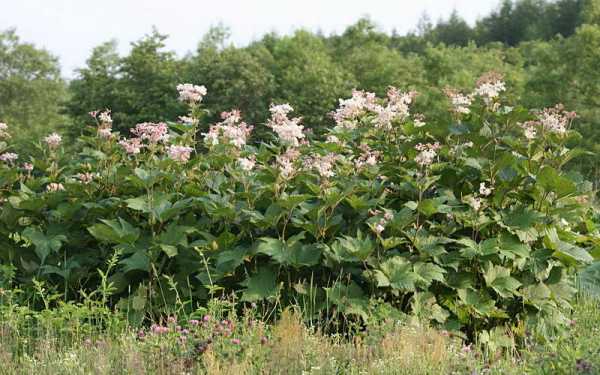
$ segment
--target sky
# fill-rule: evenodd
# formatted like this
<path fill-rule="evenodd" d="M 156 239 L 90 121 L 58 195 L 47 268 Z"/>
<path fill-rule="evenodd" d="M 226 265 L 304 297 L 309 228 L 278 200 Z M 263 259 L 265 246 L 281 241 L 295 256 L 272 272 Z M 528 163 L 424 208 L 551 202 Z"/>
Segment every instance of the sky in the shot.
<path fill-rule="evenodd" d="M 230 28 L 232 42 L 239 47 L 259 38 L 267 32 L 275 31 L 281 34 L 289 34 L 300 28 L 322 32 L 326 34 L 342 32 L 345 28 L 364 16 L 368 16 L 384 31 L 390 32 L 395 29 L 401 34 L 414 30 L 421 16 L 426 12 L 434 22 L 441 17 L 446 18 L 454 9 L 471 24 L 487 14 L 497 6 L 499 0 L 305 0 L 299 1 L 281 0 L 48 0 L 0 0 L 0 31 L 14 27 L 22 40 L 45 48 L 60 59 L 63 75 L 72 78 L 76 68 L 83 67 L 93 48 L 107 40 L 117 39 L 120 53 L 127 53 L 131 43 L 151 32 L 154 25 L 160 33 L 169 35 L 166 47 L 181 56 L 194 49 L 209 27 L 221 23 Z"/>

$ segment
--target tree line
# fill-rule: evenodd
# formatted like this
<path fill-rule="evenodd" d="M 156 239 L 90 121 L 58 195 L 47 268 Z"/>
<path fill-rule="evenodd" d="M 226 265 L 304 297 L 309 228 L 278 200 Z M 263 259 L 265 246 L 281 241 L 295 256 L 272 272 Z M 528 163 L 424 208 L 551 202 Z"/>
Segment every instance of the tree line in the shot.
<path fill-rule="evenodd" d="M 360 19 L 340 34 L 328 35 L 301 30 L 289 35 L 268 34 L 246 46 L 237 47 L 230 43 L 228 28 L 221 26 L 213 27 L 204 35 L 194 51 L 181 58 L 166 48 L 166 36 L 155 30 L 132 44 L 130 52 L 124 56 L 117 54 L 117 41 L 109 41 L 95 48 L 86 63 L 69 83 L 60 77 L 59 61 L 46 51 L 20 41 L 14 29 L 0 34 L 0 120 L 23 130 L 16 136 L 26 141 L 57 128 L 67 135 L 76 136 L 83 132 L 91 110 L 111 108 L 116 127 L 126 136 L 130 127 L 142 121 L 173 120 L 186 111 L 176 99 L 175 88 L 178 83 L 189 82 L 206 85 L 209 92 L 205 99 L 208 122 L 217 120 L 220 112 L 235 108 L 240 109 L 245 120 L 256 125 L 256 136 L 261 136 L 270 103 L 290 103 L 303 118 L 306 126 L 319 134 L 334 122 L 327 113 L 335 108 L 339 98 L 348 97 L 354 87 L 383 95 L 390 85 L 409 90 L 417 87 L 421 90 L 416 106 L 442 112 L 447 104 L 440 87 L 467 89 L 478 76 L 492 69 L 503 75 L 514 96 L 528 107 L 543 108 L 560 102 L 580 115 L 575 124 L 583 135 L 580 143 L 591 154 L 579 160 L 577 167 L 596 180 L 599 173 L 596 154 L 600 148 L 599 114 L 600 88 L 600 0 L 504 0 L 489 14 L 471 26 L 455 12 L 447 18 L 433 22 L 424 15 L 416 30 L 405 35 L 382 32 L 370 18 Z"/>

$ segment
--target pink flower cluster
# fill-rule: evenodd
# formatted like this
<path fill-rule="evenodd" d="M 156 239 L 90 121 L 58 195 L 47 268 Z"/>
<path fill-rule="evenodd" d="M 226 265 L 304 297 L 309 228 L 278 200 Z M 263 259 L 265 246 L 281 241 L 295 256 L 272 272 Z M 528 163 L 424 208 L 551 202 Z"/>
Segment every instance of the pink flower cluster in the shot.
<path fill-rule="evenodd" d="M 335 163 L 339 156 L 332 153 L 330 153 L 324 156 L 318 155 L 307 158 L 304 162 L 304 167 L 308 169 L 315 169 L 319 174 L 323 178 L 329 178 L 334 176 L 335 174 L 333 170 Z"/>
<path fill-rule="evenodd" d="M 361 116 L 369 112 L 374 114 L 375 118 L 373 123 L 375 127 L 380 128 L 389 129 L 393 121 L 406 119 L 409 115 L 409 107 L 417 93 L 413 92 L 402 92 L 391 86 L 387 93 L 387 103 L 383 105 L 378 104 L 376 94 L 369 92 L 354 90 L 350 99 L 340 99 L 338 109 L 334 112 L 333 117 L 337 125 L 348 128 L 353 128 L 356 126 L 355 121 Z"/>
<path fill-rule="evenodd" d="M 18 154 L 10 152 L 7 152 L 0 155 L 0 161 L 2 161 L 6 163 L 13 164 L 18 158 Z"/>
<path fill-rule="evenodd" d="M 471 112 L 470 107 L 472 103 L 473 97 L 472 95 L 464 95 L 456 90 L 447 88 L 444 91 L 446 95 L 450 100 L 452 105 L 452 111 L 458 114 L 468 114 Z"/>
<path fill-rule="evenodd" d="M 62 137 L 58 134 L 55 132 L 49 135 L 44 139 L 50 149 L 55 149 L 59 147 L 62 141 Z"/>
<path fill-rule="evenodd" d="M 157 123 L 146 122 L 137 124 L 131 131 L 133 134 L 142 140 L 146 140 L 151 143 L 154 144 L 161 142 L 166 142 L 169 137 L 168 132 L 168 128 L 167 124 L 163 122 Z"/>
<path fill-rule="evenodd" d="M 295 160 L 301 155 L 298 150 L 294 148 L 288 148 L 285 153 L 276 157 L 276 163 L 280 171 L 280 175 L 285 179 L 291 178 L 295 175 L 296 171 L 294 164 Z"/>
<path fill-rule="evenodd" d="M 271 105 L 270 109 L 271 117 L 267 124 L 267 126 L 271 127 L 278 136 L 280 141 L 285 144 L 294 147 L 300 146 L 300 141 L 305 138 L 305 134 L 303 132 L 304 127 L 300 125 L 301 119 L 300 117 L 289 119 L 288 114 L 294 110 L 289 104 L 283 104 L 281 105 Z"/>
<path fill-rule="evenodd" d="M 379 151 L 373 151 L 368 145 L 363 143 L 359 147 L 362 152 L 358 159 L 354 160 L 354 164 L 357 170 L 364 168 L 366 166 L 373 166 L 377 164 L 381 154 Z"/>
<path fill-rule="evenodd" d="M 222 121 L 216 124 L 210 126 L 208 133 L 203 133 L 204 140 L 207 145 L 213 146 L 219 144 L 222 138 L 226 143 L 231 144 L 238 148 L 242 148 L 246 143 L 248 138 L 252 132 L 253 126 L 241 121 L 241 114 L 239 110 L 233 110 L 229 112 L 223 112 L 221 115 Z"/>
<path fill-rule="evenodd" d="M 185 163 L 189 161 L 191 152 L 193 151 L 193 148 L 187 146 L 179 145 L 172 145 L 167 148 L 167 153 L 169 157 L 173 160 L 181 163 Z"/>
<path fill-rule="evenodd" d="M 126 153 L 132 155 L 139 154 L 143 146 L 140 139 L 138 138 L 132 138 L 130 139 L 124 139 L 120 141 L 119 140 L 119 145 L 121 145 L 122 146 Z"/>
<path fill-rule="evenodd" d="M 338 109 L 334 112 L 333 117 L 338 125 L 346 127 L 353 127 L 352 121 L 355 120 L 362 115 L 368 110 L 375 108 L 377 99 L 375 93 L 358 90 L 353 90 L 351 98 L 345 99 L 339 99 Z"/>
<path fill-rule="evenodd" d="M 111 115 L 111 111 L 107 109 L 101 112 L 97 111 L 90 112 L 90 115 L 95 118 L 98 122 L 98 128 L 97 132 L 99 137 L 105 139 L 109 139 L 113 137 L 112 130 L 112 125 L 113 121 Z"/>
<path fill-rule="evenodd" d="M 179 93 L 179 100 L 183 102 L 189 103 L 191 104 L 200 103 L 205 95 L 207 94 L 207 90 L 205 86 L 194 85 L 189 83 L 184 83 L 186 84 L 181 84 L 177 85 L 177 90 Z"/>

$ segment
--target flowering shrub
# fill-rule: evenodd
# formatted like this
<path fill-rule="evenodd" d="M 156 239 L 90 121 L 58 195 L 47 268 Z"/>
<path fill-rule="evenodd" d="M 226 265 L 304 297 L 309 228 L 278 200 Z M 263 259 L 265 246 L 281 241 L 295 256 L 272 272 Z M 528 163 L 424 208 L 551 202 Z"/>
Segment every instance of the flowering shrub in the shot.
<path fill-rule="evenodd" d="M 498 74 L 487 74 L 469 95 L 446 89 L 451 122 L 411 111 L 418 94 L 391 88 L 386 99 L 357 90 L 332 113 L 337 125 L 321 141 L 305 130 L 300 117 L 289 118 L 293 108 L 287 104 L 272 105 L 268 124 L 274 134 L 272 143 L 251 144 L 252 126 L 243 122 L 239 111 L 227 112 L 197 140 L 204 86 L 179 85 L 180 100 L 190 105 L 190 112 L 177 123 L 139 123 L 128 136 L 114 133 L 109 111 L 91 113 L 97 124 L 66 154 L 58 134 L 49 135 L 40 146 L 42 157 L 26 159 L 8 151 L 9 126 L 1 126 L 0 193 L 2 212 L 0 219 L 0 258 L 17 270 L 17 280 L 24 285 L 41 278 L 72 299 L 81 291 L 96 289 L 102 279 L 96 271 L 108 259 L 116 255 L 120 260 L 111 277 L 114 300 L 138 313 L 173 303 L 181 294 L 202 301 L 222 293 L 237 292 L 243 302 L 299 303 L 315 317 L 332 312 L 367 318 L 370 298 L 382 299 L 397 308 L 453 329 L 462 329 L 471 334 L 513 324 L 518 333 L 517 321 L 554 327 L 561 324 L 574 291 L 572 273 L 579 265 L 593 261 L 591 249 L 600 245 L 596 229 L 588 217 L 592 198 L 591 185 L 562 167 L 582 151 L 566 147 L 575 132 L 569 128 L 574 116 L 560 107 L 534 112 L 510 104 L 500 95 L 507 89 Z"/>

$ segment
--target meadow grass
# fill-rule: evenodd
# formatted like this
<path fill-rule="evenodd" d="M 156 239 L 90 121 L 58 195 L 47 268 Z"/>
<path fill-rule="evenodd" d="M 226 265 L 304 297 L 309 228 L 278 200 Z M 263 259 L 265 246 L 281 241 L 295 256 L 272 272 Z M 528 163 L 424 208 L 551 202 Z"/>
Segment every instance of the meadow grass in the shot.
<path fill-rule="evenodd" d="M 316 327 L 306 326 L 297 310 L 286 309 L 276 322 L 271 324 L 256 318 L 256 314 L 250 310 L 238 315 L 234 311 L 212 307 L 199 319 L 168 317 L 152 326 L 140 329 L 129 325 L 122 316 L 98 305 L 61 304 L 57 307 L 37 312 L 21 306 L 3 304 L 0 327 L 0 374 L 237 374 L 594 374 L 600 372 L 600 301 L 589 298 L 579 298 L 575 306 L 570 328 L 554 340 L 543 342 L 532 339 L 517 351 L 490 351 L 476 344 L 467 345 L 458 337 L 450 333 L 421 325 L 411 320 L 387 320 L 372 324 L 351 335 L 324 333 Z"/>

